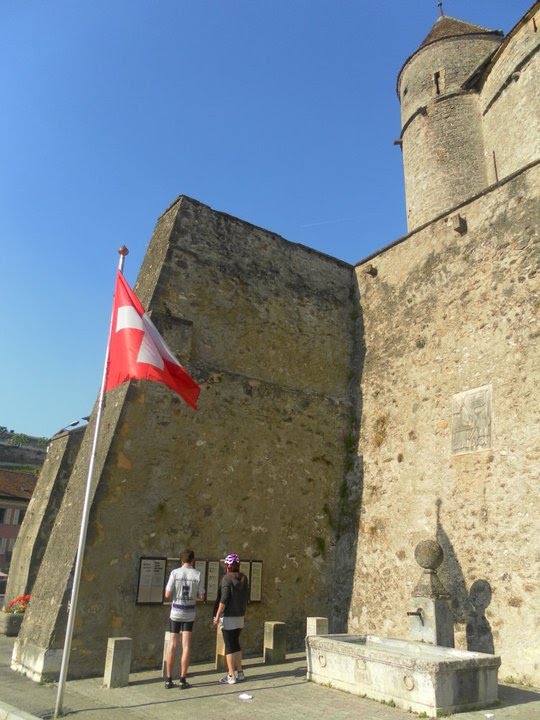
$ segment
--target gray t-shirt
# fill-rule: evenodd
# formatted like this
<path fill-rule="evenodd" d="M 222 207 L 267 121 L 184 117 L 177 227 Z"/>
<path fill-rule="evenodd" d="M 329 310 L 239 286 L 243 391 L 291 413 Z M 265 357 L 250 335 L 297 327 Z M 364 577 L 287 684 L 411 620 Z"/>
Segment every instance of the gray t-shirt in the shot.
<path fill-rule="evenodd" d="M 221 601 L 225 607 L 223 614 L 223 618 L 242 617 L 245 615 L 249 596 L 249 587 L 247 578 L 242 572 L 232 572 L 223 576 L 221 583 Z"/>

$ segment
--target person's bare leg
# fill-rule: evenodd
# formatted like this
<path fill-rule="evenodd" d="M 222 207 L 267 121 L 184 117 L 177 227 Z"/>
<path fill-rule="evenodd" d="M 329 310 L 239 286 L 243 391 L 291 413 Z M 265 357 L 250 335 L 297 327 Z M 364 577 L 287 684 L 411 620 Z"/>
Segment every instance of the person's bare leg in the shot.
<path fill-rule="evenodd" d="M 172 678 L 173 674 L 174 666 L 174 659 L 178 643 L 178 633 L 169 633 L 169 640 L 166 658 L 166 670 L 168 678 Z"/>
<path fill-rule="evenodd" d="M 192 632 L 184 631 L 182 633 L 182 651 L 180 667 L 180 678 L 186 678 L 190 662 L 191 656 L 192 636 Z"/>
<path fill-rule="evenodd" d="M 241 672 L 243 671 L 242 662 L 242 652 L 241 650 L 236 652 L 232 654 L 233 660 L 233 664 L 234 668 L 237 672 Z"/>
<path fill-rule="evenodd" d="M 226 660 L 228 671 L 229 676 L 234 677 L 235 673 L 235 653 L 231 653 L 226 655 Z"/>

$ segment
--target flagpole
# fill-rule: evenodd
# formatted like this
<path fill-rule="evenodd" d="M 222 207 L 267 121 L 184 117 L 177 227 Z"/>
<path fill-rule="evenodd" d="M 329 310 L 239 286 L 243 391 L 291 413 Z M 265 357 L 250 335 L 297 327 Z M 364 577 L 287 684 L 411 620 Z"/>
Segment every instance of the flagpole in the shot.
<path fill-rule="evenodd" d="M 72 592 L 68 610 L 68 617 L 57 695 L 54 717 L 55 719 L 63 714 L 63 698 L 65 689 L 77 603 L 88 524 L 90 508 L 90 498 L 94 465 L 104 397 L 111 332 L 114 308 L 113 304 L 102 379 L 99 396 L 95 427 L 92 447 L 87 477 L 80 532 L 73 581 Z M 125 257 L 129 252 L 126 246 L 121 246 L 118 251 L 120 256 L 118 269 L 122 274 Z"/>

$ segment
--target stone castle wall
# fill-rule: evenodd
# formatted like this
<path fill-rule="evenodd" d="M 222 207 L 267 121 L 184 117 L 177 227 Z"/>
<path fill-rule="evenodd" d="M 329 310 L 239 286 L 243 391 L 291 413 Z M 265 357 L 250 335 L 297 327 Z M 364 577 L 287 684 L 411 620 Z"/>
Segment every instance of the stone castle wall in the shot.
<path fill-rule="evenodd" d="M 365 334 L 366 356 L 361 382 L 362 418 L 359 449 L 364 470 L 363 501 L 349 633 L 364 632 L 407 638 L 410 594 L 421 572 L 414 559 L 414 547 L 422 539 L 436 537 L 446 553 L 439 575 L 451 595 L 458 642 L 462 647 L 502 654 L 501 678 L 513 677 L 534 684 L 539 682 L 535 619 L 540 607 L 538 579 L 539 534 L 537 484 L 538 459 L 537 371 L 540 364 L 537 321 L 538 299 L 538 188 L 540 169 L 538 165 L 458 210 L 467 228 L 461 235 L 453 214 L 438 220 L 371 260 L 378 275 L 368 274 L 362 264 L 357 269 Z M 476 390 L 466 402 L 462 394 Z M 482 587 L 481 599 L 473 596 Z"/>
<path fill-rule="evenodd" d="M 302 648 L 307 615 L 330 614 L 337 529 L 342 509 L 349 516 L 340 499 L 353 413 L 354 379 L 351 374 L 357 320 L 353 267 L 292 243 L 183 197 L 159 221 L 136 286 L 143 303 L 149 303 L 153 319 L 171 347 L 182 356 L 202 389 L 196 413 L 166 388 L 152 383 L 131 383 L 107 394 L 95 492 L 92 505 L 70 667 L 71 675 L 101 674 L 108 637 L 115 634 L 133 637 L 133 667 L 159 667 L 168 608 L 134 604 L 139 560 L 143 556 L 177 557 L 184 547 L 192 546 L 200 559 L 217 559 L 232 551 L 263 563 L 263 600 L 249 606 L 249 623 L 243 635 L 246 654 L 261 654 L 264 620 L 286 621 L 290 647 Z M 90 424 L 42 565 L 33 593 L 48 597 L 48 611 L 35 602 L 19 636 L 15 662 L 19 668 L 29 670 L 49 647 L 61 648 L 65 618 L 64 590 L 75 555 L 77 516 L 87 465 Z M 211 628 L 212 603 L 201 605 L 194 641 L 194 660 L 212 658 L 215 646 L 215 630 Z M 340 597 L 348 608 L 352 573 L 340 581 Z M 58 652 L 49 652 L 48 677 L 57 672 Z M 50 606 L 62 608 L 51 618 Z M 53 557 L 61 559 L 51 571 Z"/>
<path fill-rule="evenodd" d="M 433 103 L 422 113 L 417 115 L 404 133 L 403 140 L 403 161 L 407 171 L 405 178 L 408 226 L 412 230 L 485 188 L 486 183 L 481 126 L 479 122 L 471 124 L 471 118 L 479 118 L 479 100 L 475 94 L 452 96 Z"/>
<path fill-rule="evenodd" d="M 423 47 L 405 63 L 398 81 L 398 94 L 401 105 L 402 140 L 408 229 L 412 230 L 429 221 L 435 216 L 480 191 L 486 186 L 481 120 L 477 93 L 462 93 L 461 86 L 474 71 L 497 47 L 501 40 L 499 36 L 487 34 L 472 37 L 462 36 L 441 40 Z"/>
<path fill-rule="evenodd" d="M 531 11 L 507 38 L 494 59 L 481 94 L 486 165 L 489 183 L 495 182 L 495 163 L 498 179 L 502 179 L 540 157 L 540 94 L 538 90 L 538 78 L 540 74 L 540 57 L 537 51 L 540 40 L 540 10 L 537 6 L 536 11 Z"/>
<path fill-rule="evenodd" d="M 419 107 L 430 105 L 438 96 L 434 76 L 439 71 L 440 96 L 459 92 L 463 83 L 477 68 L 479 64 L 498 48 L 501 42 L 501 36 L 486 33 L 485 35 L 461 36 L 439 40 L 421 48 L 407 60 L 401 71 L 397 87 L 401 110 L 401 118 L 402 126 L 406 124 Z"/>
<path fill-rule="evenodd" d="M 407 60 L 400 73 L 397 89 L 401 107 L 402 140 L 408 227 L 411 231 L 496 182 L 540 158 L 540 96 L 537 90 L 537 78 L 540 72 L 540 59 L 537 52 L 540 41 L 540 10 L 536 4 L 504 40 L 492 34 L 441 39 L 420 49 Z M 482 73 L 482 63 L 488 60 L 488 64 Z"/>

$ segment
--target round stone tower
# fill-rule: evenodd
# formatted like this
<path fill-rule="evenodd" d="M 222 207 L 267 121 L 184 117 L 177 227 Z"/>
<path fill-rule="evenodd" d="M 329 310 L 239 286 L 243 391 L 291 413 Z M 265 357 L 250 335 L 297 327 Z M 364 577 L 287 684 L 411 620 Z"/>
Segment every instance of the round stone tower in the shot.
<path fill-rule="evenodd" d="M 490 58 L 501 42 L 503 32 L 494 31 L 441 15 L 417 51 L 407 59 L 398 76 L 397 91 L 401 106 L 401 143 L 403 155 L 408 230 L 413 230 L 485 188 L 487 184 L 479 94 L 466 83 Z"/>

